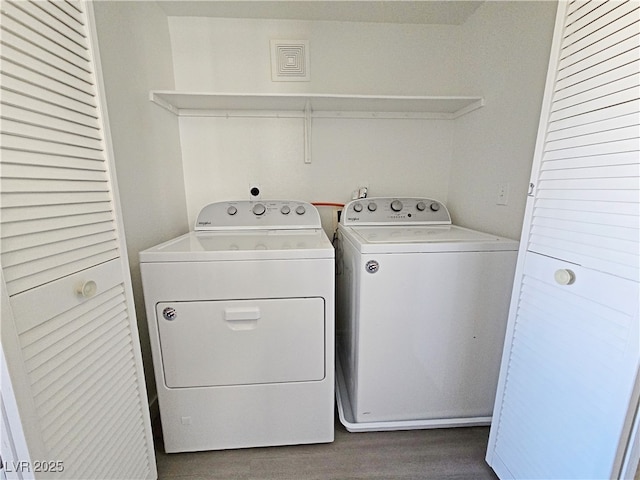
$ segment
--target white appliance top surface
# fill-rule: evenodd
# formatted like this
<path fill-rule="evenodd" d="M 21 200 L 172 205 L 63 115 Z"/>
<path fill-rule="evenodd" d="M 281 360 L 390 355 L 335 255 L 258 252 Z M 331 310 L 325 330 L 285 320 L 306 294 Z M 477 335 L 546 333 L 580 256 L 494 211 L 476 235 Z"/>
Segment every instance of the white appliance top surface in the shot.
<path fill-rule="evenodd" d="M 183 262 L 227 260 L 299 259 L 310 258 L 334 258 L 334 249 L 326 235 L 322 229 L 302 230 L 229 231 L 219 232 L 191 232 L 141 252 L 140 253 L 140 262 Z"/>
<path fill-rule="evenodd" d="M 361 253 L 400 253 L 423 252 L 472 251 L 517 250 L 518 242 L 513 240 L 453 225 L 431 226 L 424 225 L 420 226 L 377 226 L 345 227 L 341 225 L 340 229 L 347 239 L 353 243 Z"/>
<path fill-rule="evenodd" d="M 306 258 L 334 258 L 334 248 L 321 227 L 319 215 L 316 208 L 309 203 L 296 201 L 233 201 L 209 204 L 203 208 L 197 218 L 195 231 L 183 235 L 146 250 L 140 253 L 140 262 L 186 262 L 224 260 L 299 259 Z"/>

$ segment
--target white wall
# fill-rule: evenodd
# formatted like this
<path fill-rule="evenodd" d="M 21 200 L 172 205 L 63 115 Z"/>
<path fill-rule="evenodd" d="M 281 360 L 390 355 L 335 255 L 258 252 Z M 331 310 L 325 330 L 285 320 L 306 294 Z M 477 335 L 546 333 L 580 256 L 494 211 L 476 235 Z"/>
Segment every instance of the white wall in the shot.
<path fill-rule="evenodd" d="M 457 26 L 432 26 L 319 21 L 228 19 L 185 17 L 170 17 L 169 21 L 174 58 L 176 89 L 187 91 L 249 92 L 296 92 L 419 95 L 458 95 Z M 309 40 L 311 82 L 271 82 L 270 65 L 270 39 L 294 39 Z"/>
<path fill-rule="evenodd" d="M 482 92 L 486 100 L 485 107 L 459 119 L 456 124 L 448 202 L 454 221 L 471 228 L 479 229 L 516 239 L 520 236 L 550 50 L 557 3 L 548 1 L 517 1 L 513 2 L 485 2 L 462 27 L 460 60 L 464 73 L 461 78 L 463 90 Z M 497 183 L 509 183 L 508 205 L 496 205 Z"/>
<path fill-rule="evenodd" d="M 155 397 L 155 392 L 146 318 L 142 294 L 138 255 L 139 251 L 173 237 L 188 230 L 177 118 L 149 101 L 149 89 L 173 89 L 174 85 L 171 50 L 167 19 L 155 2 L 95 2 L 94 7 L 117 175 L 139 329 L 148 391 L 151 398 Z"/>
<path fill-rule="evenodd" d="M 261 184 L 264 198 L 292 198 L 310 201 L 345 202 L 356 187 L 367 184 L 371 195 L 428 195 L 445 201 L 448 187 L 453 125 L 452 121 L 313 119 L 312 165 L 304 164 L 303 119 L 181 118 L 180 125 L 188 210 L 191 224 L 202 206 L 212 201 L 234 198 L 248 199 L 249 182 Z M 249 92 L 311 92 L 329 93 L 450 95 L 457 93 L 455 64 L 458 27 L 329 22 L 277 21 L 172 17 L 170 23 L 177 89 L 188 91 Z M 311 82 L 271 82 L 269 39 L 309 39 L 310 43 Z"/>
<path fill-rule="evenodd" d="M 190 225 L 203 205 L 216 200 L 248 197 L 249 182 L 262 184 L 264 197 L 343 202 L 357 186 L 367 182 L 371 195 L 425 195 L 448 202 L 457 223 L 518 239 L 524 210 L 524 196 L 531 162 L 554 19 L 555 2 L 486 2 L 463 26 L 446 26 L 169 17 L 177 90 L 239 93 L 286 92 L 419 95 L 483 95 L 487 106 L 455 121 L 442 121 L 314 119 L 312 165 L 303 164 L 303 128 L 301 119 L 236 119 L 184 118 L 180 121 L 186 196 Z M 310 40 L 311 82 L 271 82 L 269 40 L 274 38 Z M 509 206 L 494 205 L 498 182 L 510 184 Z"/>

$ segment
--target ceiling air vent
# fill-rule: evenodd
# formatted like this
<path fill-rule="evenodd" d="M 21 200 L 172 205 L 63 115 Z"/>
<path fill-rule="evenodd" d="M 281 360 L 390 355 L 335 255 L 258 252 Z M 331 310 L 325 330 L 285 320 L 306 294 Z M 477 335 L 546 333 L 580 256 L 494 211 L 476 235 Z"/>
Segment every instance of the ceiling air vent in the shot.
<path fill-rule="evenodd" d="M 305 40 L 271 40 L 271 61 L 272 81 L 310 81 L 309 62 L 309 42 Z"/>

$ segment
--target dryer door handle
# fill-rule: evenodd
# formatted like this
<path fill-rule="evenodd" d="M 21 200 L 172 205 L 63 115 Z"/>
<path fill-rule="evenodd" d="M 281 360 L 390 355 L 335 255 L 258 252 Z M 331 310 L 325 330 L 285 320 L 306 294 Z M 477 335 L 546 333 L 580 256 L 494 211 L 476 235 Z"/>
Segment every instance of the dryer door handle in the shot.
<path fill-rule="evenodd" d="M 257 321 L 261 316 L 260 307 L 236 307 L 234 308 L 225 308 L 224 313 L 224 318 L 228 325 L 233 330 L 246 330 L 255 329 L 257 325 Z"/>

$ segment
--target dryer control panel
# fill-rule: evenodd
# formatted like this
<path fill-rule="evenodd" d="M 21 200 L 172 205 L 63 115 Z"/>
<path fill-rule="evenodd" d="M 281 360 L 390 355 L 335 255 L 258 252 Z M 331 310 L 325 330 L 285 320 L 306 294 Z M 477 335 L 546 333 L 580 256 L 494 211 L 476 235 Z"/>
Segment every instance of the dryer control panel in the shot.
<path fill-rule="evenodd" d="M 203 207 L 196 220 L 195 231 L 203 231 L 267 229 L 316 229 L 321 228 L 321 221 L 318 211 L 312 204 L 301 201 L 279 200 L 260 200 L 258 201 L 228 201 L 212 203 Z"/>
<path fill-rule="evenodd" d="M 379 198 L 368 198 L 353 200 L 346 205 L 343 211 L 340 222 L 344 225 L 357 225 L 361 226 L 376 225 L 451 225 L 451 218 L 445 204 L 433 199 L 416 197 L 381 197 Z"/>

